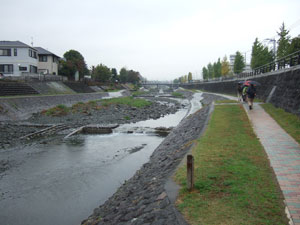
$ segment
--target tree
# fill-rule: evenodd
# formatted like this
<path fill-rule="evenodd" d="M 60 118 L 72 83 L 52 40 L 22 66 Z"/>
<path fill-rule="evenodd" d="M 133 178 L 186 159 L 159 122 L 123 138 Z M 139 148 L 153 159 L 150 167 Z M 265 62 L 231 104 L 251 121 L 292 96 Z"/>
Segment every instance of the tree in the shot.
<path fill-rule="evenodd" d="M 270 51 L 267 46 L 264 47 L 258 40 L 258 38 L 256 38 L 254 44 L 253 42 L 251 57 L 251 68 L 254 69 L 269 63 L 273 61 L 274 59 L 274 55 L 271 49 Z"/>
<path fill-rule="evenodd" d="M 281 27 L 278 29 L 281 29 L 277 33 L 279 36 L 279 38 L 277 42 L 278 46 L 277 51 L 277 58 L 279 59 L 288 55 L 289 51 L 290 40 L 290 36 L 288 35 L 289 31 L 287 30 L 286 30 L 284 22 L 283 22 Z"/>
<path fill-rule="evenodd" d="M 291 54 L 295 52 L 300 50 L 300 36 L 293 38 L 290 45 L 288 50 L 288 54 Z"/>
<path fill-rule="evenodd" d="M 181 84 L 184 83 L 184 76 L 181 76 L 179 79 L 179 80 Z"/>
<path fill-rule="evenodd" d="M 59 74 L 64 75 L 62 76 L 67 76 L 69 79 L 74 80 L 75 77 L 74 76 L 76 71 L 80 72 L 79 73 L 79 77 L 82 78 L 83 78 L 84 74 L 88 74 L 88 71 L 84 58 L 78 51 L 74 50 L 68 50 L 63 56 L 65 59 L 65 61 L 62 60 L 60 63 Z"/>
<path fill-rule="evenodd" d="M 189 83 L 193 80 L 192 75 L 192 73 L 190 71 L 188 74 L 188 81 Z"/>
<path fill-rule="evenodd" d="M 221 66 L 221 72 L 222 76 L 227 76 L 229 74 L 230 70 L 230 65 L 227 59 L 226 55 L 225 55 L 222 61 Z"/>
<path fill-rule="evenodd" d="M 203 79 L 208 79 L 209 78 L 208 69 L 205 67 L 202 68 L 202 73 Z"/>
<path fill-rule="evenodd" d="M 236 53 L 234 64 L 234 73 L 238 74 L 242 72 L 245 66 L 244 58 L 240 52 L 238 50 Z"/>
<path fill-rule="evenodd" d="M 183 76 L 184 80 L 184 83 L 187 83 L 188 80 L 188 76 L 186 75 Z"/>
<path fill-rule="evenodd" d="M 208 78 L 211 79 L 214 77 L 214 73 L 213 66 L 210 62 L 207 66 L 208 74 Z"/>
<path fill-rule="evenodd" d="M 113 82 L 117 82 L 115 81 L 119 80 L 117 70 L 114 68 L 111 69 L 112 78 Z"/>
<path fill-rule="evenodd" d="M 128 76 L 128 72 L 127 72 L 126 68 L 122 67 L 124 68 L 121 68 L 120 73 L 120 79 L 121 83 L 126 83 L 127 81 Z"/>
<path fill-rule="evenodd" d="M 129 70 L 127 73 L 128 76 L 127 81 L 128 82 L 135 84 L 137 84 L 140 80 L 140 76 L 139 72 L 133 71 L 134 70 Z"/>
<path fill-rule="evenodd" d="M 222 66 L 220 60 L 220 58 L 218 58 L 218 61 L 213 64 L 213 77 L 217 78 L 220 77 L 221 77 L 221 72 Z"/>
<path fill-rule="evenodd" d="M 92 75 L 93 79 L 100 82 L 106 82 L 110 81 L 112 73 L 111 75 L 111 73 L 110 69 L 106 66 L 102 64 L 95 66 L 94 73 Z"/>

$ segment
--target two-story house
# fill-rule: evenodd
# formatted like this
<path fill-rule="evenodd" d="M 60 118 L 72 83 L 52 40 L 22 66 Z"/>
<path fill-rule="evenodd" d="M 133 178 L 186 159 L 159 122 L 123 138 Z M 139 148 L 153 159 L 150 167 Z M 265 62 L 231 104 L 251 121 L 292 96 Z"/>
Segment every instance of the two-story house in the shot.
<path fill-rule="evenodd" d="M 49 74 L 57 75 L 58 73 L 58 66 L 60 57 L 49 51 L 43 48 L 39 47 L 34 47 L 38 52 L 38 73 Z"/>
<path fill-rule="evenodd" d="M 37 74 L 38 70 L 38 51 L 34 48 L 19 41 L 0 41 L 0 73 L 11 76 L 19 76 L 23 74 Z"/>

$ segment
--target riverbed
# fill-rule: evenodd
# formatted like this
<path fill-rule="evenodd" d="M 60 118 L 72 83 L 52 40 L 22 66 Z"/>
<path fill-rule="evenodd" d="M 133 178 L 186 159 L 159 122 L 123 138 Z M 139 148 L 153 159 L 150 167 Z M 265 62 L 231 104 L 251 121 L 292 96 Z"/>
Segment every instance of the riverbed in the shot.
<path fill-rule="evenodd" d="M 6 151 L 1 153 L 1 157 L 8 159 L 14 154 L 15 166 L 2 175 L 0 186 L 1 199 L 0 204 L 0 212 L 1 224 L 27 225 L 56 224 L 78 224 L 91 213 L 93 209 L 103 203 L 120 187 L 123 182 L 131 177 L 142 165 L 148 161 L 151 155 L 164 138 L 153 133 L 141 132 L 147 128 L 154 128 L 159 126 L 168 127 L 176 127 L 183 118 L 201 108 L 201 94 L 197 93 L 189 106 L 185 101 L 186 107 L 172 114 L 163 117 L 156 120 L 152 119 L 131 124 L 123 125 L 111 134 L 105 135 L 79 135 L 66 140 L 59 139 L 55 142 L 43 144 L 36 143 L 24 148 L 15 149 L 14 152 Z M 140 132 L 127 133 L 123 131 L 134 127 Z M 15 151 L 18 151 L 18 156 L 15 156 Z"/>

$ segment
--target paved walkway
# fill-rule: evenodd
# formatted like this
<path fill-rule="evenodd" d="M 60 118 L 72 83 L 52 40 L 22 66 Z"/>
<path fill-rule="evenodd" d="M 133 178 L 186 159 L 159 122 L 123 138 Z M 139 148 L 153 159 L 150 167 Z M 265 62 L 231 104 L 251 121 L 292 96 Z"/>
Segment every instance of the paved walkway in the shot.
<path fill-rule="evenodd" d="M 260 140 L 269 158 L 271 165 L 273 168 L 284 196 L 287 208 L 292 220 L 291 224 L 300 225 L 300 145 L 289 135 L 269 116 L 259 104 L 255 103 L 253 109 L 254 110 L 249 110 L 247 105 L 243 104 L 247 112 L 256 134 Z"/>

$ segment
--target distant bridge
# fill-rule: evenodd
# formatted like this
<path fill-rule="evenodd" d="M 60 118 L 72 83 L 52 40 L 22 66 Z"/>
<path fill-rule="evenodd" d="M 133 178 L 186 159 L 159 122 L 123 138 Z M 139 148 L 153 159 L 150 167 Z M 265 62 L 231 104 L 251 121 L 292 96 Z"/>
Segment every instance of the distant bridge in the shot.
<path fill-rule="evenodd" d="M 165 82 L 152 81 L 148 82 L 144 82 L 143 81 L 142 86 L 157 86 L 158 89 L 159 87 L 160 86 L 169 86 L 171 88 L 178 88 L 180 84 L 179 83 Z"/>

